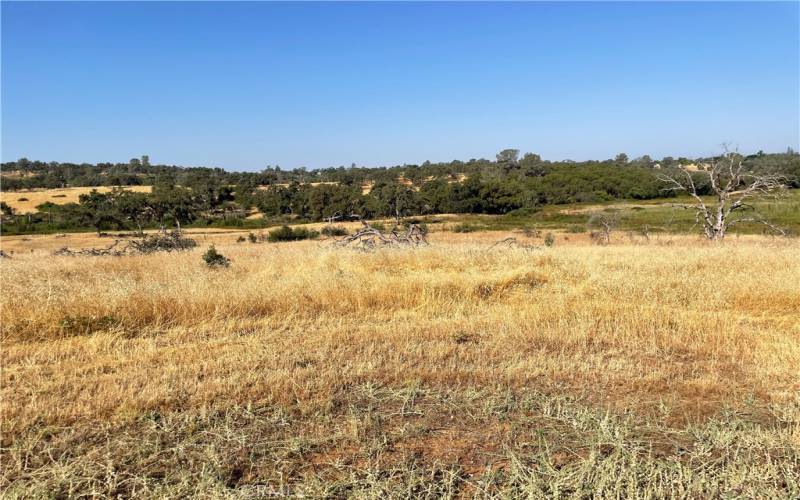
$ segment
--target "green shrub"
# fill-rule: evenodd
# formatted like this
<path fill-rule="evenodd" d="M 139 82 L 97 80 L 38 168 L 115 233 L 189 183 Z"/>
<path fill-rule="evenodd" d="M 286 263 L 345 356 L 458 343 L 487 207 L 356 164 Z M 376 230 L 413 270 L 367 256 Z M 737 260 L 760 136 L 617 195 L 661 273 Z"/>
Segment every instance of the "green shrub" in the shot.
<path fill-rule="evenodd" d="M 545 246 L 549 247 L 553 246 L 555 242 L 555 238 L 553 234 L 548 232 L 545 236 L 544 241 Z"/>
<path fill-rule="evenodd" d="M 208 248 L 208 250 L 203 254 L 202 258 L 205 262 L 207 266 L 212 268 L 221 267 L 228 267 L 231 261 L 226 257 L 218 252 L 213 244 Z"/>
<path fill-rule="evenodd" d="M 319 237 L 320 233 L 317 231 L 304 228 L 297 228 L 293 230 L 296 240 L 314 239 Z"/>
<path fill-rule="evenodd" d="M 250 232 L 247 237 L 250 242 L 252 243 L 256 243 L 258 240 L 257 236 L 252 232 Z"/>
<path fill-rule="evenodd" d="M 331 237 L 334 236 L 345 236 L 349 234 L 347 230 L 343 227 L 339 226 L 325 226 L 321 231 L 322 235 Z"/>
<path fill-rule="evenodd" d="M 505 216 L 512 217 L 529 217 L 534 215 L 539 212 L 539 208 L 529 207 L 524 207 L 509 211 Z"/>
<path fill-rule="evenodd" d="M 452 231 L 456 233 L 468 233 L 473 232 L 478 230 L 475 226 L 465 223 L 459 223 L 452 227 Z"/>
<path fill-rule="evenodd" d="M 268 233 L 268 242 L 275 242 L 294 241 L 317 238 L 319 236 L 319 232 L 300 227 L 293 229 L 287 226 L 283 226 Z"/>
<path fill-rule="evenodd" d="M 293 241 L 294 239 L 294 232 L 290 227 L 286 226 L 281 226 L 281 227 L 272 231 L 268 232 L 268 242 Z"/>

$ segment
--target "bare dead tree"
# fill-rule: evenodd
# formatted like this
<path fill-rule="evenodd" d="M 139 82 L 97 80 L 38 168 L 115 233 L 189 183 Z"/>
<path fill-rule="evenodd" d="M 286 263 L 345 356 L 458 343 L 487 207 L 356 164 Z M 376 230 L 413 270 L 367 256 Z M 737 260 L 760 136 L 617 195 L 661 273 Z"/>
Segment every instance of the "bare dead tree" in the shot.
<path fill-rule="evenodd" d="M 757 213 L 748 201 L 775 196 L 787 187 L 787 180 L 784 176 L 769 174 L 758 174 L 750 171 L 743 165 L 743 157 L 735 151 L 731 151 L 726 147 L 723 155 L 693 171 L 682 165 L 676 175 L 658 174 L 657 178 L 666 184 L 665 191 L 684 192 L 693 197 L 694 203 L 681 206 L 696 211 L 696 224 L 702 224 L 704 235 L 711 240 L 722 240 L 730 228 L 740 223 L 749 222 L 762 224 L 778 234 L 785 235 L 785 231 L 770 222 Z M 707 182 L 715 201 L 707 202 L 702 198 L 696 177 Z M 751 212 L 747 215 L 738 215 L 747 210 Z"/>
<path fill-rule="evenodd" d="M 592 215 L 587 223 L 590 228 L 595 227 L 599 228 L 596 230 L 592 230 L 590 234 L 591 239 L 595 242 L 604 245 L 609 243 L 612 231 L 615 229 L 619 221 L 619 218 L 617 214 L 609 214 L 600 212 Z"/>

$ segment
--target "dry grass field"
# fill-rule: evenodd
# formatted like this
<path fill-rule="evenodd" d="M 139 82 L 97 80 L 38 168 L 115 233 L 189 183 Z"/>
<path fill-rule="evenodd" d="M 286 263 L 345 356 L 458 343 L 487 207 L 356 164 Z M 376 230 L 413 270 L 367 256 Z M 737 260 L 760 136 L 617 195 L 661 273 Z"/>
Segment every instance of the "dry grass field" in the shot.
<path fill-rule="evenodd" d="M 16 252 L 2 263 L 2 492 L 9 497 L 122 496 L 183 498 L 189 496 L 244 498 L 284 495 L 315 497 L 694 498 L 799 498 L 800 487 L 800 246 L 796 240 L 744 237 L 713 245 L 687 236 L 592 247 L 583 235 L 560 235 L 555 245 L 533 249 L 489 247 L 507 233 L 433 234 L 429 248 L 364 252 L 312 241 L 277 244 L 235 243 L 236 234 L 222 232 L 199 235 L 200 247 L 192 252 L 123 257 L 52 257 L 52 248 L 68 245 L 53 237 L 3 238 L 2 247 Z M 228 269 L 207 269 L 199 256 L 210 241 L 233 262 Z"/>
<path fill-rule="evenodd" d="M 57 189 L 42 189 L 10 191 L 0 191 L 0 201 L 6 202 L 10 206 L 18 213 L 23 214 L 37 212 L 36 207 L 44 203 L 49 202 L 57 205 L 78 202 L 80 195 L 89 193 L 93 190 L 103 193 L 111 191 L 114 187 L 104 186 L 96 187 L 73 187 Z M 125 186 L 125 189 L 140 192 L 148 193 L 152 191 L 152 186 Z"/>

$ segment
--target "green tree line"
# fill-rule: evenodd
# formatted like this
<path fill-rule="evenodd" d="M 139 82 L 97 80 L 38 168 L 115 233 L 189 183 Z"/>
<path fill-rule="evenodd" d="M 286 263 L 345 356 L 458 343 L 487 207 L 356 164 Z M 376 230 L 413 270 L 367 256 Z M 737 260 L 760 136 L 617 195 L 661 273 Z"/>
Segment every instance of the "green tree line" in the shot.
<path fill-rule="evenodd" d="M 655 161 L 648 157 L 630 160 L 623 153 L 610 160 L 577 162 L 549 162 L 531 153 L 520 156 L 517 150 L 510 149 L 499 152 L 495 160 L 475 160 L 369 169 L 355 166 L 307 171 L 303 168 L 285 172 L 278 167 L 269 167 L 260 172 L 229 172 L 216 168 L 185 168 L 151 164 L 146 156 L 123 164 L 76 165 L 33 162 L 23 159 L 2 165 L 2 190 L 111 185 L 116 186 L 153 185 L 152 193 L 142 193 L 116 188 L 106 194 L 94 191 L 81 196 L 79 202 L 60 205 L 45 203 L 33 214 L 19 215 L 4 203 L 2 231 L 6 233 L 84 229 L 140 229 L 171 225 L 201 224 L 205 225 L 242 226 L 262 223 L 244 219 L 251 208 L 257 208 L 270 221 L 314 221 L 355 216 L 370 218 L 452 213 L 506 214 L 521 211 L 533 211 L 542 205 L 634 199 L 642 200 L 670 196 L 653 173 L 657 171 L 668 171 L 682 164 L 702 164 L 705 159 L 669 158 Z M 800 187 L 800 154 L 789 151 L 779 154 L 760 153 L 746 157 L 747 166 L 754 171 L 778 172 L 786 176 L 791 187 Z"/>

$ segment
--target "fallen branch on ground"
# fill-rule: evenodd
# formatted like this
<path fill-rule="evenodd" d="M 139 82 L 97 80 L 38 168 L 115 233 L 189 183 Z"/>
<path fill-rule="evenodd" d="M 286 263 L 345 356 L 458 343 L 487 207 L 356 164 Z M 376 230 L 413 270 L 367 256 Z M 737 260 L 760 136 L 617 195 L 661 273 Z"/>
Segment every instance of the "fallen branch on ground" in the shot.
<path fill-rule="evenodd" d="M 502 240 L 497 241 L 488 248 L 487 251 L 490 251 L 497 247 L 512 248 L 517 248 L 529 251 L 539 249 L 539 247 L 537 246 L 518 242 L 515 237 L 509 237 Z"/>
<path fill-rule="evenodd" d="M 384 233 L 373 227 L 365 221 L 362 221 L 363 228 L 353 234 L 338 240 L 333 244 L 340 246 L 347 246 L 352 244 L 360 247 L 364 249 L 371 249 L 380 246 L 409 246 L 416 247 L 425 245 L 429 245 L 426 234 L 418 224 L 410 224 L 405 232 L 398 232 L 394 229 L 389 233 Z"/>
<path fill-rule="evenodd" d="M 63 247 L 53 253 L 54 255 L 65 256 L 118 256 L 141 254 L 147 254 L 164 251 L 168 252 L 189 250 L 197 246 L 197 242 L 193 239 L 185 237 L 178 231 L 164 231 L 156 234 L 146 235 L 137 240 L 129 241 L 125 246 L 118 248 L 120 240 L 115 240 L 115 242 L 107 247 L 99 248 L 71 249 L 67 247 Z"/>
<path fill-rule="evenodd" d="M 53 255 L 62 256 L 121 256 L 126 254 L 127 246 L 120 249 L 115 248 L 119 245 L 120 241 L 117 240 L 106 248 L 89 248 L 73 250 L 67 247 L 63 247 L 55 251 Z"/>

